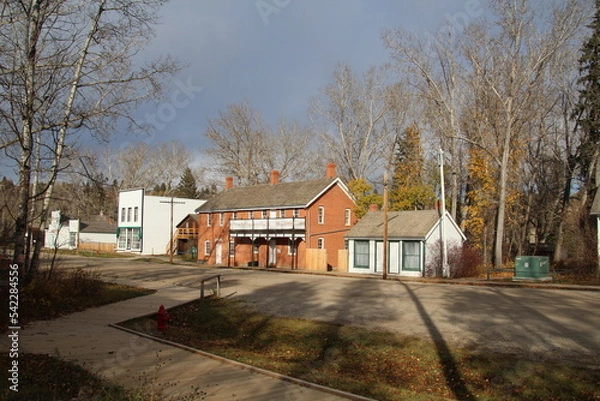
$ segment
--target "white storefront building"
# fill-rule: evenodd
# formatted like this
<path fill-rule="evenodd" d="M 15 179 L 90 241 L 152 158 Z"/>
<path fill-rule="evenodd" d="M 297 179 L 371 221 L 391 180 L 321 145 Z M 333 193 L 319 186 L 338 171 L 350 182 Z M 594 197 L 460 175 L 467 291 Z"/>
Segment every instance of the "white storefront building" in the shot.
<path fill-rule="evenodd" d="M 206 200 L 145 195 L 144 189 L 138 189 L 124 190 L 119 193 L 119 204 L 117 238 L 117 251 L 137 253 L 144 255 L 163 255 L 169 253 L 169 245 L 173 236 L 176 224 L 203 204 Z"/>

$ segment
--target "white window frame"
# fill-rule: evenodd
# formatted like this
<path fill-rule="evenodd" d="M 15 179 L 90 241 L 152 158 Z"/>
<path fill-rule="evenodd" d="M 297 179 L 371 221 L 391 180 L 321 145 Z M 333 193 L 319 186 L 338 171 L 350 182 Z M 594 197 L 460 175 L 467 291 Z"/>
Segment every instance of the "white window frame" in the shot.
<path fill-rule="evenodd" d="M 135 206 L 134 209 L 134 220 L 132 221 L 137 222 L 138 222 L 139 214 L 139 210 L 138 206 Z"/>
<path fill-rule="evenodd" d="M 204 254 L 205 256 L 209 256 L 211 252 L 211 242 L 209 240 L 205 240 L 204 245 Z"/>
<path fill-rule="evenodd" d="M 262 210 L 261 213 L 262 219 L 267 219 L 269 215 L 269 211 L 267 210 Z"/>
<path fill-rule="evenodd" d="M 350 226 L 351 224 L 351 210 L 349 209 L 345 209 L 344 216 L 345 222 L 345 226 Z"/>
<path fill-rule="evenodd" d="M 325 249 L 325 243 L 324 238 L 320 237 L 318 238 L 317 239 L 317 249 Z"/>
<path fill-rule="evenodd" d="M 127 222 L 131 222 L 132 214 L 132 207 L 128 207 L 127 210 Z"/>
<path fill-rule="evenodd" d="M 224 226 L 225 220 L 225 213 L 220 213 L 219 218 L 219 224 L 221 227 Z"/>
<path fill-rule="evenodd" d="M 232 258 L 235 256 L 235 240 L 230 240 L 229 242 L 229 246 L 228 253 L 229 257 Z"/>
<path fill-rule="evenodd" d="M 126 209 L 127 208 L 123 207 L 121 209 L 121 220 L 120 220 L 121 222 L 125 222 L 126 214 Z"/>
<path fill-rule="evenodd" d="M 355 240 L 353 245 L 354 247 L 353 257 L 354 259 L 354 267 L 361 269 L 370 269 L 370 244 L 368 240 Z"/>
<path fill-rule="evenodd" d="M 210 214 L 207 214 L 207 218 L 206 223 L 207 227 L 211 227 L 212 225 L 212 214 L 208 213 Z"/>
<path fill-rule="evenodd" d="M 319 225 L 323 225 L 325 222 L 325 207 L 323 206 L 319 206 L 318 209 L 317 221 Z"/>
<path fill-rule="evenodd" d="M 294 209 L 293 212 L 293 217 L 296 218 L 300 218 L 300 209 Z"/>

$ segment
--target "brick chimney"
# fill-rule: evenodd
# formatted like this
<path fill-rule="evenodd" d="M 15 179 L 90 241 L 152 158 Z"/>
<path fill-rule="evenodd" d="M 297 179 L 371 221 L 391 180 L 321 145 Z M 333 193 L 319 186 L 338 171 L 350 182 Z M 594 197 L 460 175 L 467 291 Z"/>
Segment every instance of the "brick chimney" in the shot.
<path fill-rule="evenodd" d="M 233 188 L 233 184 L 234 178 L 230 176 L 227 176 L 225 180 L 225 189 L 229 189 Z"/>
<path fill-rule="evenodd" d="M 369 205 L 369 211 L 372 212 L 377 212 L 379 211 L 379 207 L 378 205 L 373 203 Z"/>
<path fill-rule="evenodd" d="M 328 163 L 327 166 L 327 173 L 326 177 L 329 178 L 335 178 L 336 176 L 336 164 L 334 163 Z"/>
<path fill-rule="evenodd" d="M 279 182 L 280 173 L 278 171 L 274 170 L 272 170 L 270 176 L 270 184 L 278 184 Z"/>

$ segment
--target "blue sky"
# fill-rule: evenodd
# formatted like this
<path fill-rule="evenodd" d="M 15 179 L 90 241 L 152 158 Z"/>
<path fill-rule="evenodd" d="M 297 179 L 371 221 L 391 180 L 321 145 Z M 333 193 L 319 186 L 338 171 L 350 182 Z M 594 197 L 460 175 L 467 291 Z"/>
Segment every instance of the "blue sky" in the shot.
<path fill-rule="evenodd" d="M 149 58 L 169 54 L 187 66 L 169 84 L 164 103 L 140 110 L 140 117 L 152 122 L 156 129 L 147 137 L 114 137 L 117 143 L 143 141 L 153 143 L 177 140 L 189 145 L 189 149 L 199 153 L 206 144 L 202 134 L 208 118 L 215 116 L 229 104 L 247 100 L 252 107 L 259 110 L 267 122 L 274 125 L 281 118 L 294 119 L 307 124 L 308 101 L 330 82 L 337 63 L 344 62 L 359 72 L 371 66 L 384 64 L 389 59 L 380 36 L 382 30 L 400 27 L 421 35 L 436 35 L 444 24 L 462 24 L 481 13 L 485 0 L 172 0 L 161 8 L 161 24 L 156 29 L 156 37 L 141 56 Z"/>

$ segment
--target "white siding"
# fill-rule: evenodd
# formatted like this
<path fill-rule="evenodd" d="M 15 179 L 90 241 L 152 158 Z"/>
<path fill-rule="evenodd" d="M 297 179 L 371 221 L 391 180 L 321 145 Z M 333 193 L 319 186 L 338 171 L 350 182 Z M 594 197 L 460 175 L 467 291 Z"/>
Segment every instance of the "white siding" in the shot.
<path fill-rule="evenodd" d="M 119 195 L 119 208 L 118 227 L 122 228 L 129 227 L 137 227 L 141 229 L 142 236 L 140 253 L 144 255 L 165 254 L 172 234 L 170 230 L 171 222 L 171 197 L 151 196 L 144 195 L 144 189 L 122 191 Z M 177 224 L 183 220 L 186 216 L 205 203 L 205 200 L 178 198 L 173 198 L 173 229 L 175 230 Z M 138 208 L 137 221 L 135 221 L 135 207 Z M 131 208 L 131 217 L 128 222 L 128 212 Z"/>

